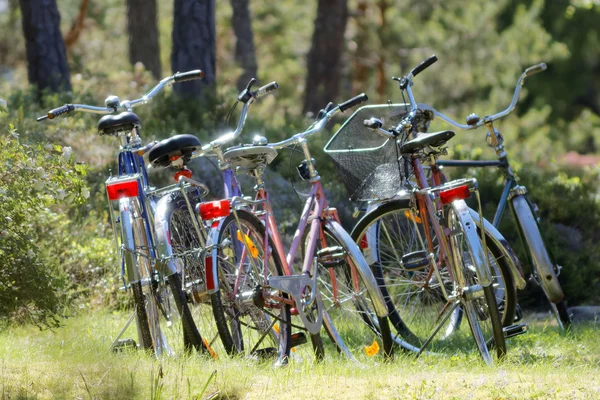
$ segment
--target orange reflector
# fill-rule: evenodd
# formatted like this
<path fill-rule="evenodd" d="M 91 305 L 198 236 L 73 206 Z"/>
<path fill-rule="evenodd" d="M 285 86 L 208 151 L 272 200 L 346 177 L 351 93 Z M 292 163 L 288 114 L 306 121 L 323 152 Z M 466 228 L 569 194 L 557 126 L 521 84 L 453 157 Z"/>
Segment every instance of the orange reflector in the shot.
<path fill-rule="evenodd" d="M 138 196 L 139 192 L 139 186 L 137 180 L 132 180 L 130 181 L 123 181 L 114 183 L 110 183 L 106 185 L 107 192 L 109 200 L 113 201 L 122 198 L 130 197 L 134 197 Z"/>
<path fill-rule="evenodd" d="M 216 352 L 212 348 L 206 338 L 202 338 L 203 342 L 209 353 L 214 360 L 218 360 L 218 356 Z"/>
<path fill-rule="evenodd" d="M 422 223 L 422 219 L 418 216 L 407 210 L 406 211 L 405 209 L 404 214 L 406 218 L 411 220 L 416 223 Z"/>
<path fill-rule="evenodd" d="M 237 234 L 237 236 L 238 240 L 242 241 L 246 241 L 245 242 L 253 258 L 257 258 L 258 256 L 258 250 L 257 248 L 249 237 L 245 234 L 242 234 L 238 229 Z M 242 235 L 243 235 L 244 239 L 242 239 Z"/>
<path fill-rule="evenodd" d="M 470 196 L 470 191 L 468 185 L 463 185 L 451 189 L 440 192 L 440 199 L 443 204 L 447 204 L 452 202 L 452 201 L 469 198 Z"/>
<path fill-rule="evenodd" d="M 230 205 L 230 200 L 226 199 L 224 200 L 201 203 L 199 207 L 199 212 L 203 220 L 211 220 L 216 218 L 225 217 L 229 215 L 231 210 Z"/>
<path fill-rule="evenodd" d="M 365 352 L 368 357 L 371 357 L 379 353 L 380 349 L 380 347 L 377 341 L 375 339 L 372 344 L 369 346 L 365 347 Z"/>

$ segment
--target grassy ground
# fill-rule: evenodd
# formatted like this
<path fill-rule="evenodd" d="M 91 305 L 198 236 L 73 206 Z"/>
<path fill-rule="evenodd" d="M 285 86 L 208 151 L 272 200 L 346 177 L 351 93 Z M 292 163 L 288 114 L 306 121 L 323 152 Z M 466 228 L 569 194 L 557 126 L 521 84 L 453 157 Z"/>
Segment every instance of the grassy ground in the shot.
<path fill-rule="evenodd" d="M 64 327 L 54 331 L 40 331 L 33 327 L 11 328 L 0 333 L 0 399 L 36 399 L 59 398 L 104 399 L 215 398 L 228 399 L 263 398 L 296 399 L 348 398 L 365 399 L 380 398 L 447 399 L 600 398 L 600 326 L 591 324 L 576 326 L 571 332 L 561 333 L 551 322 L 533 322 L 529 333 L 509 340 L 509 358 L 494 368 L 482 366 L 475 354 L 458 353 L 444 356 L 429 355 L 416 360 L 411 356 L 400 355 L 390 364 L 380 364 L 375 358 L 360 366 L 331 355 L 320 365 L 308 360 L 294 360 L 288 368 L 275 369 L 267 362 L 221 357 L 216 361 L 200 356 L 181 358 L 168 358 L 158 361 L 145 354 L 133 351 L 116 354 L 107 351 L 112 339 L 126 319 L 126 314 L 88 313 L 66 320 Z"/>

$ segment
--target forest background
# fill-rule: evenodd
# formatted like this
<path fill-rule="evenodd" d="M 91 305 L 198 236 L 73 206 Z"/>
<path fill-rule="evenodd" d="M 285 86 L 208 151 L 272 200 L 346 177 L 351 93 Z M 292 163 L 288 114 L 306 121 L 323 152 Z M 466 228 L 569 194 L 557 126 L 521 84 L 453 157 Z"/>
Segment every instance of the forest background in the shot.
<path fill-rule="evenodd" d="M 39 125 L 34 118 L 66 102 L 101 105 L 108 94 L 135 99 L 171 72 L 200 68 L 207 74 L 203 82 L 177 87 L 136 110 L 142 121 L 144 140 L 164 138 L 179 133 L 196 133 L 203 143 L 227 129 L 224 118 L 240 87 L 255 75 L 262 84 L 275 80 L 281 85 L 279 91 L 254 105 L 242 140 L 249 141 L 258 132 L 272 141 L 281 140 L 310 125 L 310 115 L 331 101 L 340 102 L 363 91 L 370 96 L 370 104 L 403 101 L 391 76 L 400 76 L 433 53 L 441 60 L 415 79 L 415 98 L 460 121 L 471 111 L 483 116 L 507 107 L 519 74 L 528 66 L 546 61 L 548 70 L 528 80 L 516 111 L 498 125 L 516 172 L 536 203 L 557 262 L 564 267 L 560 276 L 570 305 L 597 303 L 600 299 L 600 205 L 598 195 L 600 146 L 600 4 L 597 0 L 523 0 L 474 1 L 410 0 L 229 1 L 79 0 L 0 0 L 0 96 L 4 101 L 0 115 L 0 317 L 2 323 L 28 321 L 52 325 L 59 323 L 55 317 L 77 309 L 116 308 L 123 306 L 118 265 L 102 186 L 110 169 L 115 170 L 116 139 L 98 136 L 95 129 L 97 117 L 81 114 Z M 293 168 L 300 158 L 284 151 L 273 164 L 270 182 L 276 190 L 279 219 L 289 231 L 300 203 L 287 179 L 292 179 L 299 190 L 302 185 Z M 351 217 L 353 209 L 330 161 L 321 149 L 344 120 L 339 118 L 322 135 L 311 140 L 320 171 L 348 229 L 357 221 Z M 493 158 L 493 152 L 485 146 L 485 130 L 458 133 L 450 144 L 451 158 Z M 481 184 L 486 215 L 491 216 L 502 188 L 501 175 L 495 170 L 454 170 L 451 176 L 476 176 Z M 197 176 L 209 183 L 215 197 L 220 195 L 218 173 L 209 163 L 200 161 L 193 167 Z M 537 287 L 529 284 L 520 303 L 530 307 L 545 307 Z M 501 228 L 525 263 L 514 226 L 509 218 Z M 45 32 L 37 42 L 37 53 L 26 45 L 29 32 L 41 30 Z M 171 178 L 159 171 L 151 176 L 159 185 Z M 442 123 L 433 123 L 431 130 L 447 128 Z"/>

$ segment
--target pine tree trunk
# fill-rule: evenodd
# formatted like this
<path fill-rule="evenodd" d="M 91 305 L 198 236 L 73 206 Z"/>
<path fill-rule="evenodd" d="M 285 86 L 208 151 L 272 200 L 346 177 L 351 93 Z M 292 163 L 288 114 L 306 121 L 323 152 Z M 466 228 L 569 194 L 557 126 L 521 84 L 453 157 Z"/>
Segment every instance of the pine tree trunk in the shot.
<path fill-rule="evenodd" d="M 174 15 L 172 39 L 173 44 L 171 58 L 172 72 L 183 72 L 195 69 L 201 69 L 204 73 L 204 79 L 187 82 L 174 85 L 174 90 L 181 96 L 188 97 L 205 98 L 214 94 L 214 85 L 216 77 L 215 65 L 216 61 L 215 40 L 215 0 L 175 0 L 174 7 Z"/>
<path fill-rule="evenodd" d="M 341 74 L 340 71 L 341 67 L 340 62 L 342 51 L 344 47 L 344 33 L 348 16 L 347 0 L 319 0 L 311 47 L 308 57 L 308 69 L 303 110 L 314 112 L 325 106 L 328 102 L 334 100 L 338 93 Z"/>
<path fill-rule="evenodd" d="M 160 79 L 161 75 L 161 69 L 159 39 L 159 34 L 157 24 L 157 5 L 156 0 L 127 0 L 127 13 L 129 44 L 129 58 L 132 65 L 141 62 L 147 70 L 149 70 L 156 79 Z"/>
<path fill-rule="evenodd" d="M 23 31 L 26 43 L 26 51 L 28 67 L 28 77 L 30 84 L 37 86 L 41 90 L 47 89 L 53 92 L 58 92 L 62 90 L 71 91 L 70 77 L 64 42 L 60 29 L 60 15 L 55 0 L 19 0 L 21 10 Z"/>
<path fill-rule="evenodd" d="M 236 60 L 243 70 L 242 74 L 238 77 L 237 84 L 238 91 L 244 89 L 246 85 L 251 78 L 256 78 L 257 72 L 257 64 L 253 39 L 253 34 L 249 6 L 249 0 L 231 0 L 231 5 L 233 9 L 232 22 L 233 28 L 236 36 L 235 57 Z"/>

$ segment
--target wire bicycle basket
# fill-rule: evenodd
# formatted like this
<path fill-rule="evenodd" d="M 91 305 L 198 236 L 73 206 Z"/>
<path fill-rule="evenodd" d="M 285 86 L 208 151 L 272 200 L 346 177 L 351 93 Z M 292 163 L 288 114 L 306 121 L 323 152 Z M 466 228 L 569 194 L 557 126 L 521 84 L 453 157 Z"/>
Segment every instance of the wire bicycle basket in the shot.
<path fill-rule="evenodd" d="M 333 160 L 336 168 L 349 195 L 351 201 L 379 201 L 393 198 L 403 187 L 404 182 L 411 173 L 409 160 L 399 157 L 399 145 L 396 140 L 384 137 L 364 126 L 363 121 L 373 117 L 380 119 L 385 127 L 395 126 L 406 116 L 408 108 L 406 104 L 386 104 L 384 105 L 372 105 L 361 107 L 347 120 L 326 145 L 324 150 Z M 424 131 L 429 123 L 425 122 Z"/>

